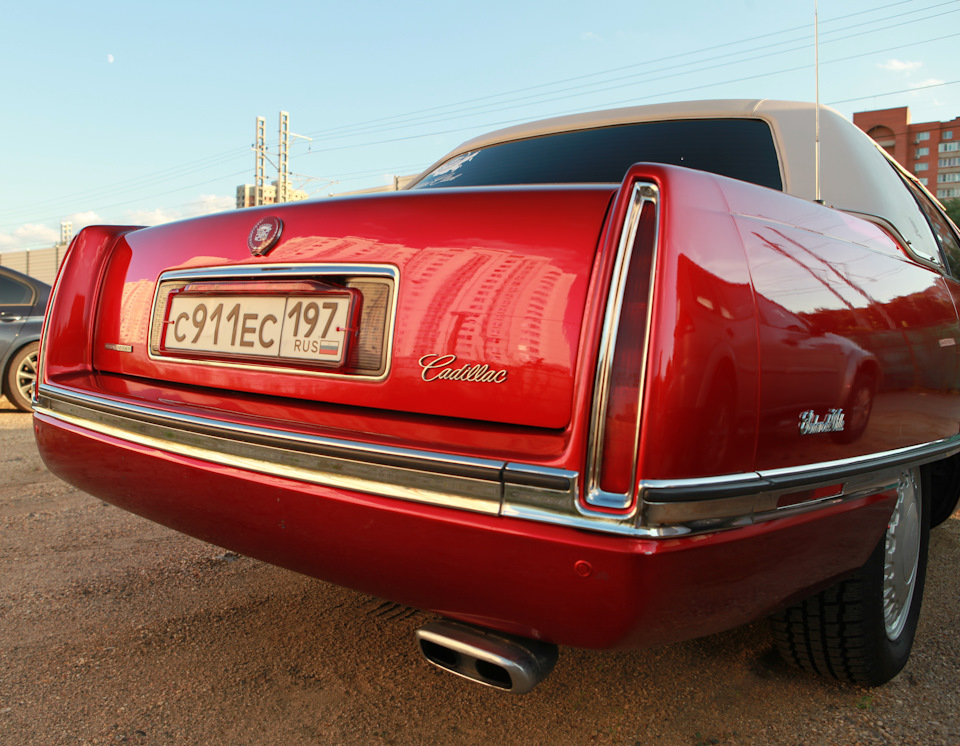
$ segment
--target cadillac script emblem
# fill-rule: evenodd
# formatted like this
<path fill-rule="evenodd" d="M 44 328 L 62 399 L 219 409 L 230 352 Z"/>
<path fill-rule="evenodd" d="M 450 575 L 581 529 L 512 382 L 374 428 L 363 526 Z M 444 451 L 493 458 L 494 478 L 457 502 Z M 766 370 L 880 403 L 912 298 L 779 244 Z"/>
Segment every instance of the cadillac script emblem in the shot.
<path fill-rule="evenodd" d="M 458 365 L 456 355 L 450 354 L 442 355 L 435 353 L 431 353 L 420 358 L 419 363 L 422 369 L 421 374 L 422 381 L 429 382 L 446 380 L 470 383 L 504 383 L 507 379 L 507 371 L 494 369 L 484 363 Z"/>
<path fill-rule="evenodd" d="M 253 256 L 262 256 L 268 253 L 276 244 L 281 236 L 283 225 L 278 217 L 268 216 L 263 218 L 253 227 L 248 236 L 248 248 Z"/>

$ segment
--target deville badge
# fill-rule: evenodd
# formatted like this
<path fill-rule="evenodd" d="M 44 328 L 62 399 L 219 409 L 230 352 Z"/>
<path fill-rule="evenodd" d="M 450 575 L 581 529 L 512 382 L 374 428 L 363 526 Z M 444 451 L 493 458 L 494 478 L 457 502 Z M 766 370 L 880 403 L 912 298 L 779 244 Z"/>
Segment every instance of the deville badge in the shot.
<path fill-rule="evenodd" d="M 843 432 L 845 424 L 845 414 L 842 409 L 836 408 L 832 408 L 823 416 L 817 416 L 813 410 L 808 410 L 801 413 L 800 417 L 799 426 L 800 434 L 804 435 L 833 432 Z"/>
<path fill-rule="evenodd" d="M 251 230 L 248 236 L 248 249 L 253 256 L 262 256 L 268 253 L 276 244 L 281 236 L 283 225 L 278 217 L 268 216 L 261 219 Z"/>

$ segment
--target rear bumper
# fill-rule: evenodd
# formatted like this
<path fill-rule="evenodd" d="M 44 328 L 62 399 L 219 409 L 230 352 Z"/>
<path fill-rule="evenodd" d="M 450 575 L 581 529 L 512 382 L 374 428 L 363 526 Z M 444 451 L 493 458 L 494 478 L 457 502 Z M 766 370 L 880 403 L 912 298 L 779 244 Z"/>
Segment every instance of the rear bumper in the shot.
<path fill-rule="evenodd" d="M 41 408 L 34 418 L 38 447 L 49 468 L 63 479 L 118 506 L 195 537 L 295 571 L 460 620 L 555 643 L 588 648 L 621 649 L 664 643 L 718 632 L 758 618 L 862 565 L 885 529 L 896 493 L 889 489 L 806 513 L 713 533 L 675 538 L 638 538 L 384 496 L 249 469 L 240 464 L 214 462 L 95 429 Z"/>

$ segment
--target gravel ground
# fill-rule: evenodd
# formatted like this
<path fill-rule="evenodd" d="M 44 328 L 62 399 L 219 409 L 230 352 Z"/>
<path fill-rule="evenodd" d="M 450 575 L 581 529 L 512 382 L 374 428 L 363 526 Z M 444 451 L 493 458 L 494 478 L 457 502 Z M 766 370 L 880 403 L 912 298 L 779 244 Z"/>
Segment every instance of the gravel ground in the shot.
<path fill-rule="evenodd" d="M 958 615 L 960 516 L 933 531 L 926 598 L 913 656 L 905 671 L 886 687 L 870 690 L 843 685 L 787 668 L 777 657 L 765 622 L 683 644 L 619 654 L 563 649 L 555 672 L 531 694 L 519 698 L 465 682 L 424 663 L 414 646 L 413 632 L 431 616 L 266 565 L 169 531 L 68 487 L 46 472 L 34 448 L 29 418 L 0 403 L 0 744 L 390 744 L 479 743 L 568 744 L 960 744 L 960 621 Z"/>

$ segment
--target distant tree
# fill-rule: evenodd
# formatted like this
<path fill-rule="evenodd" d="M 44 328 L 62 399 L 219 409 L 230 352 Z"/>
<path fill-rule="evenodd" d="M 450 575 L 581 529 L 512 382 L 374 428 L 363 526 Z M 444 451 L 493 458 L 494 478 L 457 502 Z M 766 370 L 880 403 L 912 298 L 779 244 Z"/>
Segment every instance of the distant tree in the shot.
<path fill-rule="evenodd" d="M 943 203 L 947 213 L 954 223 L 960 226 L 960 199 L 953 199 L 945 200 Z"/>

